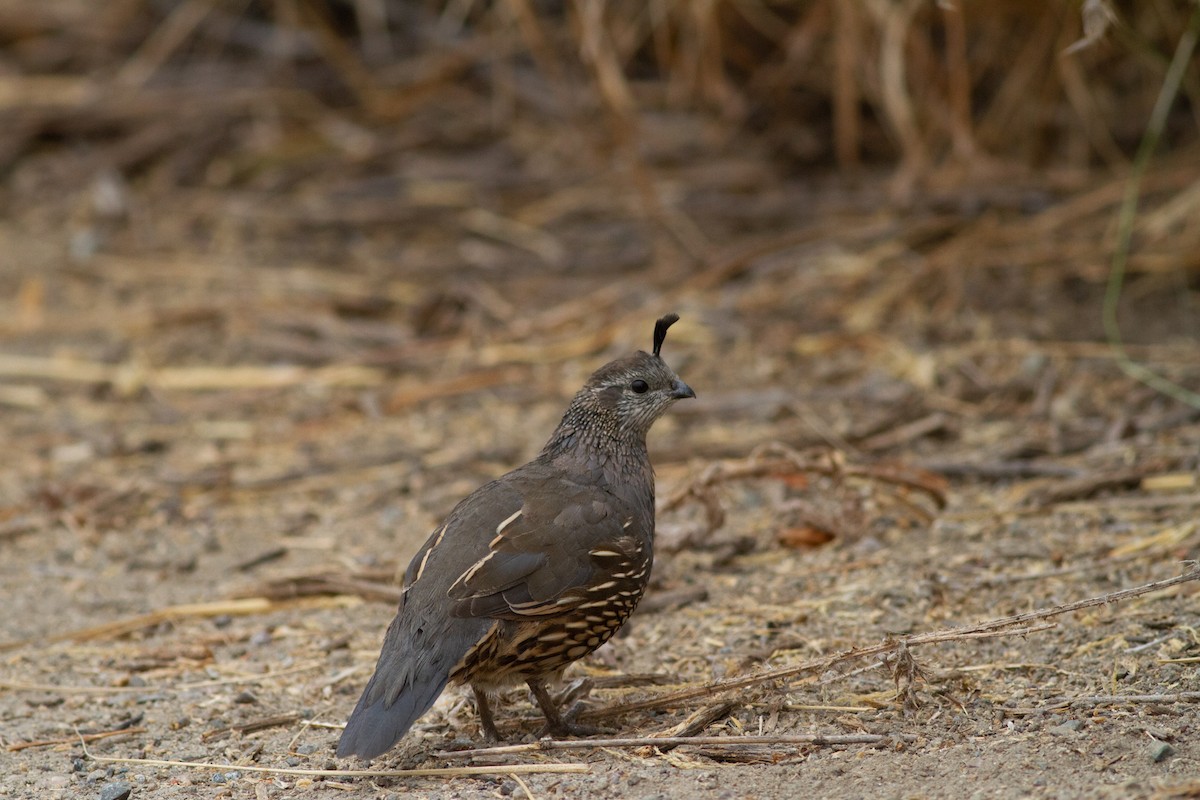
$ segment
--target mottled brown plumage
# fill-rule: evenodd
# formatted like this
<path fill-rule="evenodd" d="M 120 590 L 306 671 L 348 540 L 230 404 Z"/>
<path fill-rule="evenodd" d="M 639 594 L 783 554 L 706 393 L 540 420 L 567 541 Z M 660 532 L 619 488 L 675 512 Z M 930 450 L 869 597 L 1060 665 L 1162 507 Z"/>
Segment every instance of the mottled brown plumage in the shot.
<path fill-rule="evenodd" d="M 407 570 L 398 613 L 388 629 L 375 672 L 351 716 L 339 743 L 338 756 L 376 757 L 394 745 L 451 681 L 473 686 L 485 737 L 498 739 L 487 698 L 492 691 L 522 681 L 528 683 L 554 734 L 579 732 L 556 708 L 545 682 L 607 641 L 633 612 L 647 585 L 653 560 L 654 479 L 644 440 L 650 427 L 676 400 L 696 395 L 661 359 L 660 350 L 667 328 L 679 318 L 672 313 L 656 322 L 652 353 L 637 352 L 599 368 L 576 395 L 542 452 L 532 461 L 483 486 L 459 503 L 413 558 Z"/>

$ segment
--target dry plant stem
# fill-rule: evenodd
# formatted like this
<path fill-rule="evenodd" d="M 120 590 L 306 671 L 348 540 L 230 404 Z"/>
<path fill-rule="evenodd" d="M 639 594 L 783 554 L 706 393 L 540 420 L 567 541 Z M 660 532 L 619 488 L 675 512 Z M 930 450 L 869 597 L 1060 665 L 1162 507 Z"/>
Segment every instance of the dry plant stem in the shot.
<path fill-rule="evenodd" d="M 1163 465 L 1160 463 L 1132 469 L 1124 469 L 1087 475 L 1062 481 L 1047 490 L 1031 492 L 1025 502 L 1043 507 L 1074 500 L 1087 499 L 1102 491 L 1113 489 L 1136 488 L 1147 476 L 1163 471 Z"/>
<path fill-rule="evenodd" d="M 0 524 L 0 542 L 7 540 L 14 539 L 25 534 L 33 532 L 39 529 L 40 523 L 31 517 L 19 517 L 15 519 L 8 520 Z"/>
<path fill-rule="evenodd" d="M 607 33 L 609 29 L 604 20 L 605 4 L 596 0 L 575 0 L 574 6 L 579 17 L 582 37 L 581 50 L 587 64 L 592 70 L 600 96 L 609 114 L 614 142 L 626 161 L 635 190 L 648 216 L 662 226 L 691 258 L 700 261 L 710 244 L 702 232 L 682 214 L 668 207 L 664 202 L 638 150 L 638 124 L 636 103 L 614 47 Z"/>
<path fill-rule="evenodd" d="M 726 699 L 704 706 L 690 715 L 682 722 L 664 731 L 651 735 L 651 738 L 658 740 L 671 739 L 686 739 L 694 737 L 708 729 L 710 725 L 724 719 L 736 711 L 743 704 L 738 700 Z M 660 747 L 664 752 L 675 748 L 675 743 Z"/>
<path fill-rule="evenodd" d="M 895 3 L 874 2 L 867 5 L 878 17 L 881 29 L 879 64 L 882 106 L 893 133 L 901 144 L 901 162 L 893 181 L 894 191 L 901 201 L 909 200 L 917 182 L 922 177 L 929 161 L 907 82 L 908 65 L 905 58 L 905 44 L 914 16 L 921 4 L 912 0 L 903 0 Z"/>
<path fill-rule="evenodd" d="M 823 475 L 871 479 L 912 489 L 928 495 L 939 508 L 944 508 L 946 502 L 944 482 L 940 477 L 920 469 L 884 465 L 862 466 L 839 464 L 836 460 L 827 458 L 818 459 L 808 458 L 784 445 L 774 444 L 753 453 L 749 458 L 713 462 L 696 478 L 668 496 L 659 510 L 663 512 L 674 510 L 690 498 L 696 498 L 708 508 L 710 515 L 719 514 L 719 509 L 714 508 L 707 490 L 716 485 L 734 480 L 809 472 Z M 724 521 L 711 517 L 710 522 Z"/>
<path fill-rule="evenodd" d="M 832 94 L 834 110 L 834 139 L 835 155 L 839 166 L 844 168 L 857 166 L 859 161 L 859 151 L 862 135 L 859 105 L 861 98 L 855 68 L 862 60 L 859 48 L 863 41 L 860 28 L 857 5 L 852 2 L 834 3 L 835 38 L 834 43 L 834 84 Z"/>
<path fill-rule="evenodd" d="M 360 104 L 369 114 L 384 117 L 388 116 L 386 104 L 382 100 L 383 96 L 371 73 L 357 52 L 338 36 L 325 10 L 321 5 L 304 0 L 298 0 L 296 6 L 299 18 L 306 32 L 311 34 L 313 43 L 321 57 L 355 95 Z"/>
<path fill-rule="evenodd" d="M 705 267 L 683 282 L 681 288 L 685 291 L 697 291 L 710 290 L 730 282 L 749 271 L 768 257 L 788 249 L 822 239 L 825 235 L 821 225 L 812 225 L 778 234 L 770 234 L 748 240 L 727 248 L 711 256 Z M 893 220 L 884 219 L 865 222 L 860 228 L 846 233 L 846 246 L 863 245 L 894 234 L 896 227 Z"/>
<path fill-rule="evenodd" d="M 1004 714 L 1033 714 L 1079 706 L 1100 706 L 1119 705 L 1129 703 L 1189 703 L 1200 702 L 1200 692 L 1181 692 L 1177 693 L 1138 695 L 1101 695 L 1066 699 L 1049 703 L 1041 707 L 1028 707 L 1005 709 Z"/>
<path fill-rule="evenodd" d="M 216 7 L 215 3 L 192 0 L 176 7 L 125 63 L 115 77 L 115 83 L 123 87 L 142 88 L 177 49 L 186 41 Z"/>
<path fill-rule="evenodd" d="M 864 744 L 869 745 L 887 744 L 896 741 L 914 742 L 917 736 L 909 734 L 884 735 L 880 734 L 846 734 L 830 735 L 810 734 L 806 735 L 754 736 L 639 737 L 573 740 L 543 739 L 533 743 L 458 751 L 445 751 L 434 753 L 436 757 L 448 759 L 468 758 L 554 750 L 576 750 L 612 747 L 642 747 L 661 748 L 689 745 L 728 747 L 772 745 L 795 745 L 830 746 Z"/>
<path fill-rule="evenodd" d="M 1127 375 L 1181 402 L 1200 409 L 1200 394 L 1177 384 L 1130 358 L 1125 351 L 1117 313 L 1128 258 L 1132 245 L 1133 231 L 1142 177 L 1148 167 L 1166 124 L 1170 108 L 1176 96 L 1200 34 L 1200 5 L 1191 14 L 1188 26 L 1180 39 L 1138 150 L 1118 216 L 1117 244 L 1113 252 L 1111 269 L 1103 307 L 1103 321 L 1106 335 L 1117 359 L 1117 364 Z"/>
<path fill-rule="evenodd" d="M 275 602 L 263 596 L 239 599 L 176 605 L 164 608 L 157 611 L 83 629 L 45 636 L 0 643 L 0 652 L 18 649 L 31 644 L 42 645 L 65 641 L 90 641 L 116 638 L 146 628 L 166 622 L 173 622 L 185 619 L 202 619 L 223 615 L 238 616 L 263 613 L 284 608 L 293 608 L 306 605 L 312 607 L 313 598 L 300 598 L 290 601 Z M 329 598 L 317 598 L 316 607 L 341 604 L 346 600 L 335 597 Z"/>
<path fill-rule="evenodd" d="M 808 672 L 823 671 L 841 663 L 898 651 L 902 646 L 907 648 L 936 643 L 1002 636 L 1023 635 L 1045 629 L 1050 625 L 1028 625 L 1071 612 L 1124 600 L 1200 579 L 1200 569 L 1191 564 L 1190 570 L 1182 575 L 1070 603 L 1048 607 L 1025 613 L 993 619 L 973 625 L 928 632 L 809 660 L 796 665 L 696 686 L 692 688 L 582 713 L 580 719 L 598 720 L 638 711 L 675 707 L 698 698 L 707 698 L 721 692 L 738 690 L 774 681 L 786 680 Z"/>
<path fill-rule="evenodd" d="M 960 4 L 954 6 L 944 5 L 940 6 L 946 38 L 946 63 L 948 102 L 951 111 L 950 128 L 955 154 L 964 161 L 975 157 L 976 150 L 971 118 L 971 80 L 965 19 L 965 8 Z"/>
<path fill-rule="evenodd" d="M 509 777 L 511 777 L 513 781 L 517 783 L 522 790 L 525 796 L 530 800 L 535 800 L 534 796 L 527 783 L 516 773 L 508 773 Z"/>
<path fill-rule="evenodd" d="M 5 749 L 11 752 L 17 752 L 25 749 L 63 744 L 69 744 L 75 741 L 77 737 L 60 738 L 29 741 L 10 744 Z M 122 729 L 89 734 L 76 734 L 85 741 L 93 741 L 126 734 L 144 733 L 147 729 L 140 727 L 122 728 Z"/>
<path fill-rule="evenodd" d="M 192 691 L 197 689 L 253 683 L 322 668 L 326 664 L 321 661 L 316 661 L 298 666 L 257 675 L 246 675 L 223 679 L 196 682 L 174 686 L 79 686 L 13 681 L 0 681 L 0 688 L 12 691 L 43 692 L 66 694 L 120 694 L 174 691 L 179 692 Z"/>
<path fill-rule="evenodd" d="M 98 756 L 90 752 L 84 739 L 79 738 L 85 756 L 90 760 L 100 763 L 138 764 L 147 766 L 170 767 L 225 771 L 233 770 L 266 774 L 317 777 L 432 777 L 436 778 L 489 775 L 554 773 L 590 773 L 589 765 L 576 763 L 558 764 L 522 764 L 516 765 L 424 769 L 376 770 L 367 769 L 343 770 L 276 768 L 241 764 L 129 758 Z"/>
<path fill-rule="evenodd" d="M 378 581 L 360 579 L 354 575 L 320 574 L 302 575 L 277 580 L 247 590 L 247 597 L 264 597 L 273 601 L 279 601 L 291 598 L 330 595 L 350 595 L 359 597 L 365 600 L 393 604 L 398 603 L 402 595 L 401 588 Z"/>
<path fill-rule="evenodd" d="M 201 740 L 206 741 L 234 733 L 247 734 L 275 727 L 290 725 L 298 721 L 301 717 L 296 713 L 288 713 L 264 718 L 241 724 L 233 725 L 207 731 L 201 735 Z"/>
<path fill-rule="evenodd" d="M 1089 572 L 1104 571 L 1118 565 L 1138 560 L 1146 557 L 1147 553 L 1137 552 L 1118 558 L 1111 558 L 1067 567 L 1024 573 L 984 577 L 972 583 L 972 588 L 1006 585 L 1023 582 L 1044 580 Z"/>
<path fill-rule="evenodd" d="M 1114 169 L 1118 169 L 1126 164 L 1126 160 L 1120 148 L 1103 122 L 1087 83 L 1087 79 L 1077 60 L 1061 57 L 1057 62 L 1059 81 L 1065 96 L 1075 113 L 1082 135 L 1094 151 L 1098 154 Z"/>

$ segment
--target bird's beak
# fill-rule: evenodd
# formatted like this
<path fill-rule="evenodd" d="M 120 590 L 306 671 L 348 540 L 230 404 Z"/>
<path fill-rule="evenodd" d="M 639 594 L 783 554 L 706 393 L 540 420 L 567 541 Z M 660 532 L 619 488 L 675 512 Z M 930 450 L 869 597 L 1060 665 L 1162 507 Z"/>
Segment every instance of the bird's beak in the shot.
<path fill-rule="evenodd" d="M 677 378 L 674 384 L 671 395 L 673 399 L 695 398 L 696 394 L 690 386 L 681 380 Z"/>

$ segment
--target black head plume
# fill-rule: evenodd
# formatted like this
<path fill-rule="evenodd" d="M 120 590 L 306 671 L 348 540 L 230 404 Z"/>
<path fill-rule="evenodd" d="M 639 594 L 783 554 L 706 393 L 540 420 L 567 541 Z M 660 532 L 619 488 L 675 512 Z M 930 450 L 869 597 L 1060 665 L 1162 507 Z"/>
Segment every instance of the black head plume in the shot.
<path fill-rule="evenodd" d="M 656 322 L 653 335 L 653 355 L 657 357 L 661 358 L 660 351 L 668 328 L 679 319 L 679 315 L 675 313 L 670 313 L 658 319 Z"/>

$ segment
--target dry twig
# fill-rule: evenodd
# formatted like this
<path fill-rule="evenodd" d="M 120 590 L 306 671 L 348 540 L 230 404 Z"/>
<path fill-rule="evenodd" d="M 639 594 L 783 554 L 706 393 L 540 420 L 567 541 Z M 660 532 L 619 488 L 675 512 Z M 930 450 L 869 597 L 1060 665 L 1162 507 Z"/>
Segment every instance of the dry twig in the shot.
<path fill-rule="evenodd" d="M 940 509 L 946 505 L 946 485 L 944 479 L 930 472 L 901 465 L 846 465 L 837 452 L 822 451 L 815 455 L 805 455 L 781 443 L 772 443 L 755 449 L 748 458 L 712 462 L 701 471 L 699 475 L 669 495 L 659 511 L 672 511 L 690 499 L 695 499 L 705 507 L 708 534 L 724 525 L 725 512 L 714 490 L 719 485 L 737 480 L 767 477 L 784 477 L 804 473 L 810 473 L 842 478 L 858 478 L 902 487 L 924 493 Z"/>
<path fill-rule="evenodd" d="M 177 767 L 191 769 L 247 772 L 264 774 L 330 778 L 335 777 L 421 777 L 438 778 L 514 774 L 563 773 L 590 773 L 588 765 L 579 763 L 523 764 L 488 767 L 484 766 L 451 768 L 384 770 L 359 769 L 341 770 L 289 768 L 279 768 L 227 763 L 111 757 L 94 755 L 87 747 L 86 742 L 81 736 L 79 740 L 85 756 L 90 760 L 101 763 L 131 764 L 162 767 Z"/>
<path fill-rule="evenodd" d="M 697 745 L 725 747 L 741 747 L 762 745 L 837 746 L 861 744 L 866 745 L 885 745 L 895 741 L 914 742 L 916 737 L 909 734 L 884 735 L 878 734 L 808 734 L 804 735 L 759 736 L 634 737 L 569 740 L 543 739 L 533 743 L 492 747 L 458 751 L 441 751 L 433 754 L 440 758 L 453 759 L 496 756 L 530 752 L 562 750 L 583 750 L 609 747 L 666 749 L 670 747 Z"/>
<path fill-rule="evenodd" d="M 127 727 L 114 730 L 95 733 L 78 733 L 76 737 L 67 737 L 12 743 L 5 748 L 9 751 L 15 752 L 31 748 L 64 744 L 68 744 L 81 739 L 85 741 L 94 741 L 126 734 L 144 733 L 146 729 L 142 727 Z"/>

